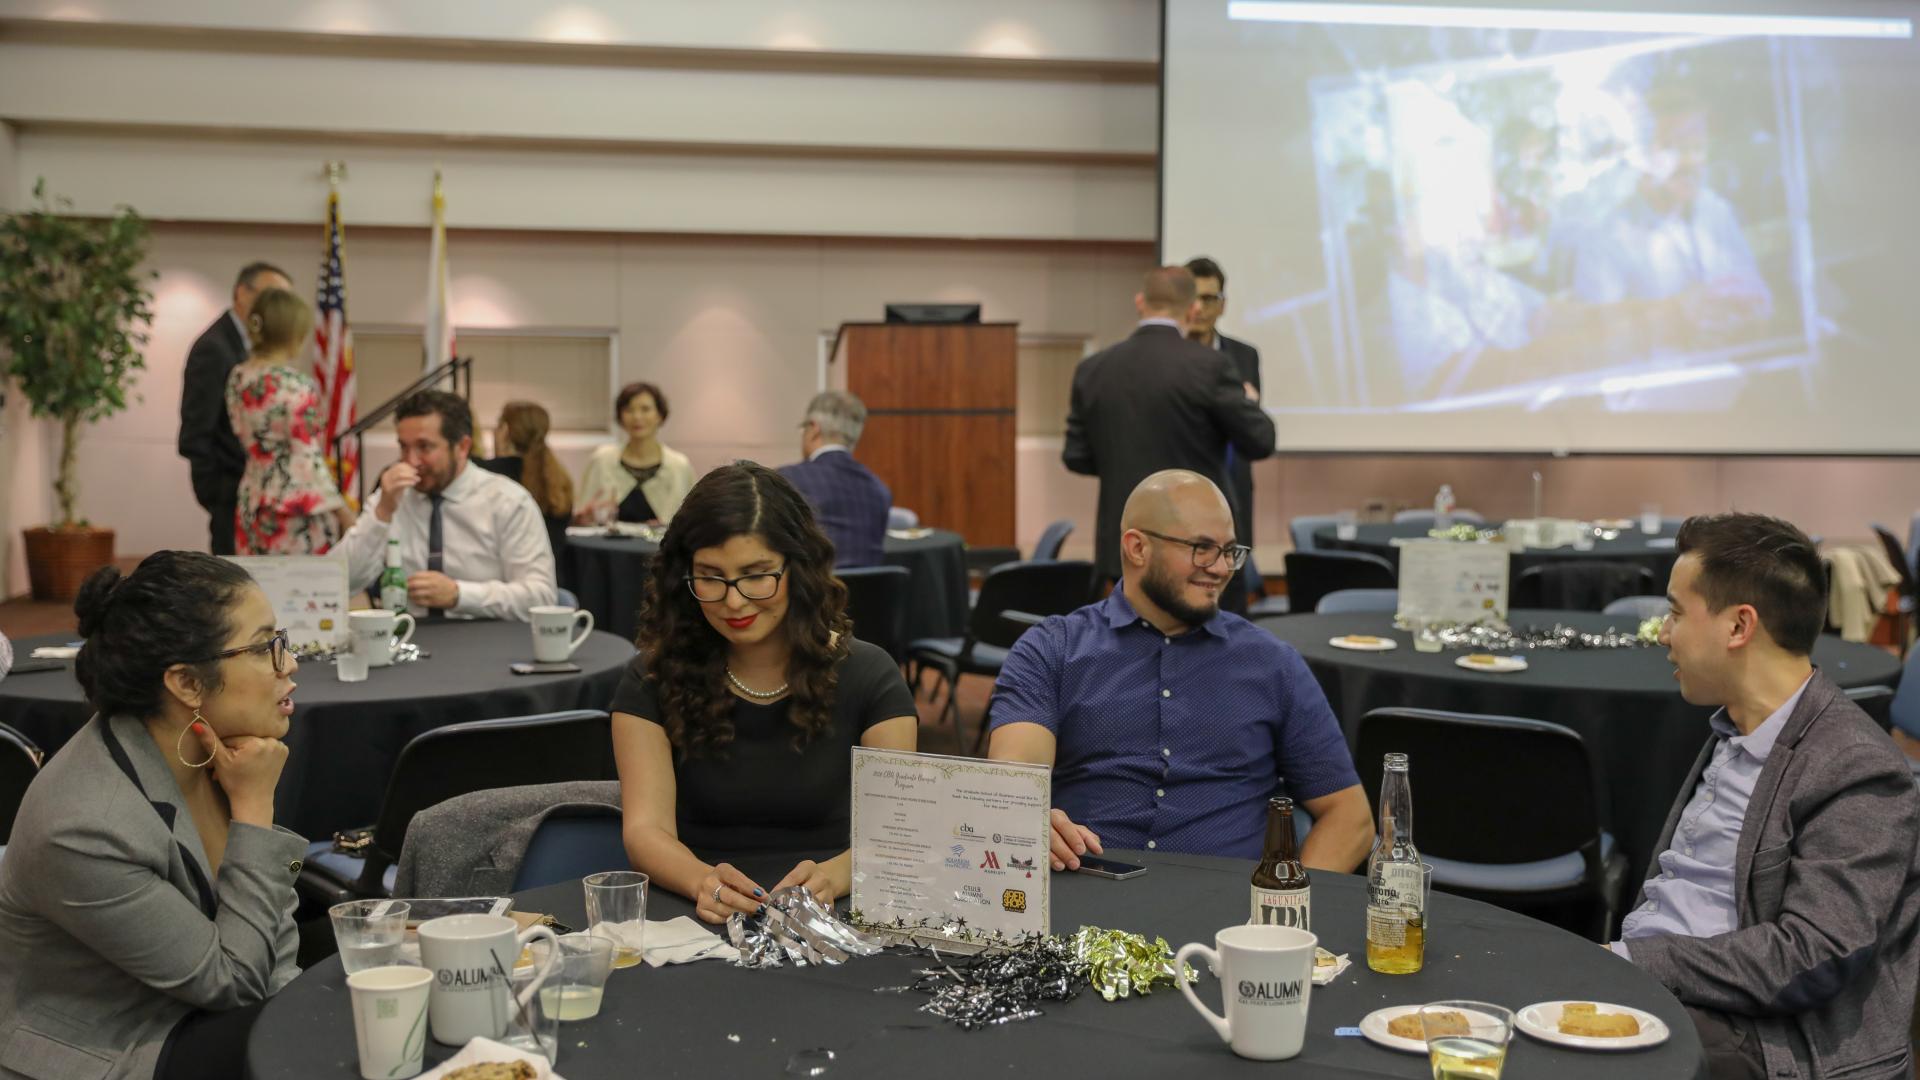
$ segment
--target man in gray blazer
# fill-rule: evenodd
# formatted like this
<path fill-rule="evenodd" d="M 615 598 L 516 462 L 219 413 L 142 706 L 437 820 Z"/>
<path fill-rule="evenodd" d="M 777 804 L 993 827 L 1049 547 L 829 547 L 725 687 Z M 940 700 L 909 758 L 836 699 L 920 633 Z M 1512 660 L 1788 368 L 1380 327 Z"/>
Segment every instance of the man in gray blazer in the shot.
<path fill-rule="evenodd" d="M 1712 734 L 1668 819 L 1657 861 L 1612 949 L 1657 978 L 1682 1001 L 1699 1030 L 1714 1078 L 1907 1078 L 1913 1075 L 1909 1029 L 1920 968 L 1920 869 L 1916 862 L 1920 798 L 1905 760 L 1889 739 L 1808 657 L 1825 615 L 1822 566 L 1809 539 L 1791 524 L 1756 514 L 1689 518 L 1680 531 L 1668 595 L 1672 609 L 1660 634 L 1687 702 L 1721 707 L 1710 720 Z"/>

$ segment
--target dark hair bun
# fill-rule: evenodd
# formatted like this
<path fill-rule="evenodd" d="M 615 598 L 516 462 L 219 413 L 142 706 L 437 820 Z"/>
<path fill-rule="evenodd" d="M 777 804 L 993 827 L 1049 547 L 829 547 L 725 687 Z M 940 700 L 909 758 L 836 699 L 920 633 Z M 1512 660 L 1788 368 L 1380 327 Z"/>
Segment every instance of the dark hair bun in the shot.
<path fill-rule="evenodd" d="M 110 608 L 113 595 L 122 578 L 120 571 L 112 566 L 107 566 L 93 572 L 83 584 L 76 598 L 73 609 L 78 619 L 78 633 L 83 639 L 92 637 L 100 628 Z"/>

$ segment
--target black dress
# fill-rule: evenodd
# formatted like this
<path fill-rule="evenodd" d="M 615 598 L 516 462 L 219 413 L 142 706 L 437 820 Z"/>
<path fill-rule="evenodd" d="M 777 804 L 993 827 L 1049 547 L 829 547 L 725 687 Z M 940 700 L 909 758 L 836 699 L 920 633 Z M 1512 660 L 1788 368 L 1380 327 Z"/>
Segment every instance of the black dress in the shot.
<path fill-rule="evenodd" d="M 725 748 L 702 757 L 675 760 L 678 837 L 696 855 L 709 861 L 765 852 L 839 851 L 847 847 L 850 833 L 851 751 L 869 727 L 893 718 L 917 715 L 915 701 L 892 658 L 877 646 L 854 639 L 849 656 L 841 662 L 832 727 L 796 751 L 791 744 L 797 729 L 788 721 L 792 698 L 766 705 L 736 698 L 733 704 L 734 741 Z M 636 656 L 625 673 L 610 710 L 658 722 L 660 713 L 654 684 L 644 678 L 644 659 Z"/>
<path fill-rule="evenodd" d="M 618 508 L 617 519 L 623 522 L 646 523 L 657 519 L 659 515 L 655 513 L 642 489 L 642 485 L 653 478 L 659 472 L 660 464 L 644 467 L 635 467 L 622 461 L 621 465 L 635 481 L 636 486 L 622 501 Z"/>

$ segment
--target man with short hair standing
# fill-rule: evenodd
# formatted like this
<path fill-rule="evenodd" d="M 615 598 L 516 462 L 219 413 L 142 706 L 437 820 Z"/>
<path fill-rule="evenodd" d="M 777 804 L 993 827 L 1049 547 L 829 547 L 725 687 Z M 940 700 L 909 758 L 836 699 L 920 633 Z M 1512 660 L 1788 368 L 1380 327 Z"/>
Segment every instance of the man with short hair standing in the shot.
<path fill-rule="evenodd" d="M 1699 1031 L 1713 1078 L 1912 1077 L 1909 1028 L 1920 960 L 1920 868 L 1915 867 L 1920 801 L 1906 761 L 1882 730 L 1809 660 L 1826 615 L 1823 569 L 1812 542 L 1793 525 L 1754 513 L 1691 518 L 1680 528 L 1668 594 L 1670 612 L 1660 634 L 1686 702 L 1720 707 L 1710 720 L 1711 735 L 1668 818 L 1655 864 L 1613 950 L 1654 976 L 1683 1003 Z"/>
<path fill-rule="evenodd" d="M 1219 597 L 1244 563 L 1246 547 L 1233 543 L 1231 509 L 1215 484 L 1191 471 L 1171 470 L 1150 475 L 1133 490 L 1125 506 L 1120 547 L 1124 580 L 1107 598 L 1064 616 L 1050 617 L 1021 636 L 1004 662 L 994 690 L 989 758 L 1046 764 L 1053 768 L 1052 861 L 1056 869 L 1077 868 L 1080 854 L 1101 853 L 1103 844 L 1256 860 L 1261 855 L 1269 797 L 1289 794 L 1315 818 L 1300 857 L 1308 867 L 1350 873 L 1365 857 L 1374 839 L 1373 819 L 1343 733 L 1320 686 L 1295 648 L 1219 606 Z"/>
<path fill-rule="evenodd" d="M 388 539 L 398 537 L 411 612 L 418 616 L 529 620 L 531 608 L 557 601 L 555 565 L 544 518 L 532 495 L 514 479 L 471 465 L 472 421 L 467 401 L 449 392 L 428 390 L 406 397 L 395 414 L 401 459 L 386 468 L 370 501 L 372 513 L 363 513 L 336 547 L 347 554 L 349 587 L 357 591 L 372 585 L 383 571 Z"/>
<path fill-rule="evenodd" d="M 226 390 L 229 374 L 250 355 L 250 337 L 246 324 L 255 298 L 262 292 L 275 288 L 292 291 L 287 273 L 266 262 L 252 262 L 240 271 L 233 286 L 231 308 L 204 330 L 190 349 L 183 375 L 177 452 L 189 462 L 195 500 L 209 513 L 210 553 L 218 555 L 234 555 L 238 486 L 245 469 L 245 457 L 226 410 Z"/>
<path fill-rule="evenodd" d="M 809 402 L 801 429 L 803 461 L 782 467 L 777 471 L 794 485 L 810 503 L 821 527 L 835 545 L 837 568 L 876 566 L 883 562 L 885 530 L 892 503 L 890 488 L 853 455 L 868 412 L 856 395 L 843 391 L 821 391 Z"/>
<path fill-rule="evenodd" d="M 1134 301 L 1140 320 L 1131 337 L 1081 361 L 1074 374 L 1062 459 L 1069 471 L 1100 477 L 1095 545 L 1095 567 L 1108 581 L 1121 577 L 1121 514 L 1130 493 L 1147 476 L 1164 469 L 1188 469 L 1227 489 L 1227 447 L 1246 460 L 1268 457 L 1274 450 L 1275 429 L 1227 356 L 1185 338 L 1196 300 L 1195 277 L 1182 266 L 1164 266 L 1148 272 Z M 1222 600 L 1229 611 L 1244 607 L 1245 585 L 1236 575 Z"/>
<path fill-rule="evenodd" d="M 1218 331 L 1218 322 L 1227 309 L 1226 276 L 1223 269 L 1209 257 L 1201 256 L 1188 261 L 1185 266 L 1195 279 L 1197 304 L 1187 327 L 1187 337 L 1196 343 L 1218 351 L 1230 359 L 1247 392 L 1257 401 L 1261 391 L 1260 353 L 1251 343 L 1228 337 Z M 1254 546 L 1254 517 L 1251 460 L 1228 448 L 1228 492 L 1234 504 L 1237 538 L 1243 545 Z"/>

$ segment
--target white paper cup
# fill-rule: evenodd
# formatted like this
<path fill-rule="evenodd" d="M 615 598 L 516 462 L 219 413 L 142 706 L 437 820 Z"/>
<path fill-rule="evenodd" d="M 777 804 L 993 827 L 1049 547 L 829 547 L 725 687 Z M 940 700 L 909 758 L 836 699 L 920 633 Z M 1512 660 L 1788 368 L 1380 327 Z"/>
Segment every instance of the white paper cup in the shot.
<path fill-rule="evenodd" d="M 429 988 L 434 979 L 433 971 L 413 966 L 382 966 L 363 970 L 347 976 L 362 1080 L 399 1080 L 421 1073 L 428 1030 Z"/>

